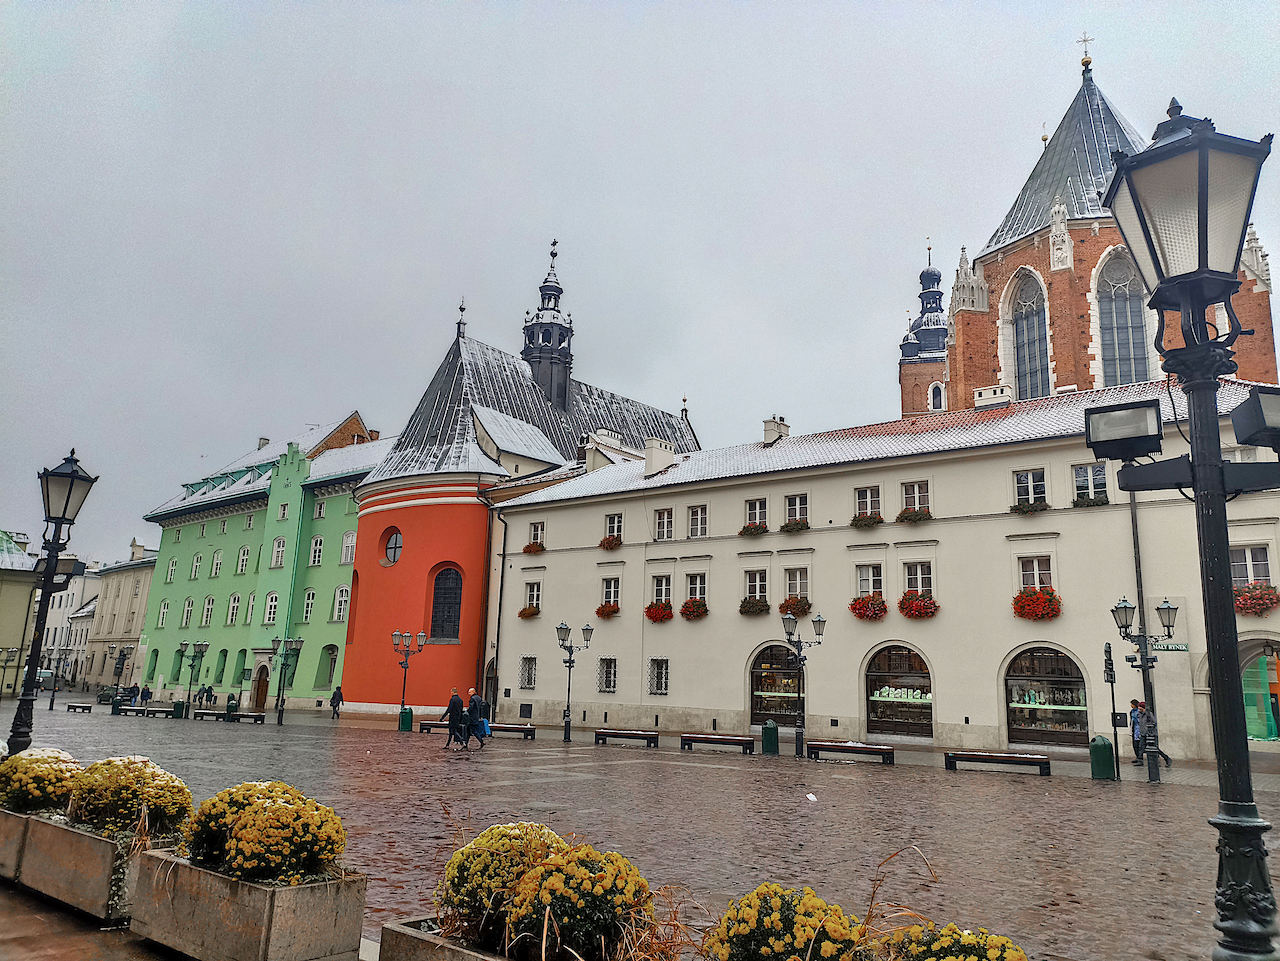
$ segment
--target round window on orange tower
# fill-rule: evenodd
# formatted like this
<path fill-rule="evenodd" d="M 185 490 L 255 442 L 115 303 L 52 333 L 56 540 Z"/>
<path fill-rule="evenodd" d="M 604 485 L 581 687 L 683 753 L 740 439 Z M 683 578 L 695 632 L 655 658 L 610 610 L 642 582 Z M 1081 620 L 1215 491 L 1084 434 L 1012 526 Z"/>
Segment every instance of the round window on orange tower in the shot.
<path fill-rule="evenodd" d="M 396 527 L 389 527 L 383 533 L 381 538 L 383 557 L 380 562 L 384 566 L 393 566 L 399 559 L 403 549 L 403 538 L 401 533 Z"/>

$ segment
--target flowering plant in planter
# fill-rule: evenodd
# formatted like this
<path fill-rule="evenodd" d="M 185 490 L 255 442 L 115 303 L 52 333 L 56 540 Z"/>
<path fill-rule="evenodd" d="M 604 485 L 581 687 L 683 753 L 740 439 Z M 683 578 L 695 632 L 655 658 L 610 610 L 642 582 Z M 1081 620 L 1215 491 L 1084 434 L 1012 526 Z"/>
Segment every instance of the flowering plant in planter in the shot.
<path fill-rule="evenodd" d="M 608 551 L 616 550 L 622 546 L 622 538 L 617 535 L 608 535 L 600 540 L 598 545 L 600 549 Z"/>
<path fill-rule="evenodd" d="M 918 523 L 928 521 L 932 519 L 932 515 L 929 508 L 923 508 L 917 509 L 905 508 L 899 512 L 896 518 L 896 522 L 901 523 Z"/>
<path fill-rule="evenodd" d="M 915 619 L 926 619 L 935 617 L 940 607 L 931 594 L 923 594 L 914 590 L 908 590 L 902 596 L 898 603 L 898 610 L 905 617 Z"/>
<path fill-rule="evenodd" d="M 768 527 L 766 523 L 756 523 L 752 522 L 744 525 L 739 532 L 739 536 L 744 536 L 748 537 L 757 536 L 768 533 Z"/>
<path fill-rule="evenodd" d="M 887 605 L 881 593 L 878 591 L 853 599 L 849 606 L 850 611 L 860 620 L 875 621 L 883 620 L 887 613 Z"/>
<path fill-rule="evenodd" d="M 1023 515 L 1027 515 L 1047 511 L 1049 508 L 1047 501 L 1021 501 L 1010 506 L 1010 512 Z"/>
<path fill-rule="evenodd" d="M 806 616 L 812 610 L 812 605 L 810 601 L 807 597 L 802 597 L 791 595 L 778 604 L 778 612 L 784 615 L 790 613 L 798 618 Z"/>
<path fill-rule="evenodd" d="M 810 529 L 810 525 L 806 519 L 796 519 L 784 522 L 779 528 L 780 532 L 787 533 L 796 533 L 806 531 Z"/>
<path fill-rule="evenodd" d="M 740 604 L 739 612 L 743 615 L 750 616 L 756 616 L 769 613 L 771 607 L 769 603 L 762 598 L 750 597 L 745 597 Z"/>
<path fill-rule="evenodd" d="M 808 887 L 799 892 L 774 883 L 764 883 L 748 894 L 730 902 L 726 912 L 704 938 L 701 948 L 701 956 L 718 961 L 754 961 L 771 956 L 781 959 L 792 958 L 833 959 L 837 961 L 857 961 L 870 957 L 868 931 L 855 917 L 846 915 L 838 905 L 826 903 Z"/>
<path fill-rule="evenodd" d="M 533 605 L 528 605 L 517 612 L 517 616 L 522 619 L 530 619 L 536 617 L 540 614 L 540 607 Z"/>
<path fill-rule="evenodd" d="M 83 825 L 104 836 L 143 832 L 155 837 L 166 837 L 175 835 L 193 811 L 191 793 L 181 779 L 161 768 L 145 757 L 129 756 L 108 758 L 90 765 L 76 775 L 72 783 L 67 817 L 74 824 Z"/>
<path fill-rule="evenodd" d="M 527 544 L 522 548 L 522 552 L 528 554 L 538 554 L 545 551 L 545 546 L 542 542 L 534 541 Z"/>
<path fill-rule="evenodd" d="M 654 602 L 646 606 L 644 613 L 649 620 L 654 623 L 660 623 L 672 620 L 674 615 L 671 604 L 667 601 L 661 602 Z"/>
<path fill-rule="evenodd" d="M 17 813 L 54 812 L 60 813 L 65 810 L 70 797 L 75 777 L 81 770 L 80 764 L 66 752 L 56 749 L 29 749 L 10 757 L 0 764 L 0 808 Z"/>
<path fill-rule="evenodd" d="M 1235 599 L 1234 604 L 1236 613 L 1255 616 L 1268 616 L 1270 611 L 1280 605 L 1280 596 L 1274 586 L 1265 582 L 1252 582 L 1245 586 L 1234 588 Z"/>
<path fill-rule="evenodd" d="M 709 612 L 706 602 L 701 598 L 689 598 L 683 604 L 680 610 L 681 616 L 688 621 L 697 620 L 707 616 Z"/>
<path fill-rule="evenodd" d="M 1072 501 L 1072 506 L 1078 508 L 1084 508 L 1098 506 L 1103 506 L 1109 504 L 1109 497 L 1105 493 L 1094 497 L 1089 497 L 1085 496 L 1077 497 Z"/>
<path fill-rule="evenodd" d="M 884 519 L 879 510 L 867 513 L 860 513 L 856 515 L 851 519 L 850 526 L 859 529 L 866 529 L 877 526 L 884 523 Z"/>
<path fill-rule="evenodd" d="M 609 619 L 615 616 L 619 613 L 620 607 L 618 603 L 603 603 L 597 607 L 595 612 L 597 617 L 601 619 Z"/>
<path fill-rule="evenodd" d="M 897 930 L 882 941 L 881 945 L 889 951 L 889 956 L 932 961 L 936 959 L 963 958 L 973 957 L 991 961 L 1027 961 L 1027 955 L 1007 937 L 991 934 L 985 928 L 960 930 L 954 922 L 938 928 L 933 921 L 923 925 L 919 924 Z"/>
<path fill-rule="evenodd" d="M 1041 588 L 1025 587 L 1014 596 L 1012 603 L 1013 610 L 1016 616 L 1030 620 L 1047 620 L 1056 618 L 1061 614 L 1062 606 L 1061 599 L 1051 587 L 1046 586 Z"/>

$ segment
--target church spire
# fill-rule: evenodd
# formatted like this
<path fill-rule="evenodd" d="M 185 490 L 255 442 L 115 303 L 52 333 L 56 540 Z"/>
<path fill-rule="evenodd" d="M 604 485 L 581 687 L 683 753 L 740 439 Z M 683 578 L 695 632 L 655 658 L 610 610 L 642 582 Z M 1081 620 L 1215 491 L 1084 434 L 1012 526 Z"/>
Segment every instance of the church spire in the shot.
<path fill-rule="evenodd" d="M 571 344 L 573 332 L 571 315 L 561 314 L 560 301 L 563 291 L 557 276 L 555 262 L 558 255 L 558 240 L 551 241 L 550 264 L 547 274 L 539 288 L 540 305 L 536 312 L 526 315 L 524 323 L 524 345 L 520 355 L 529 365 L 533 377 L 551 404 L 561 410 L 568 411 L 571 378 L 572 358 Z"/>
<path fill-rule="evenodd" d="M 458 307 L 459 315 L 457 322 L 457 338 L 461 339 L 465 337 L 465 329 L 466 325 L 465 318 L 466 304 L 463 297 Z"/>
<path fill-rule="evenodd" d="M 550 257 L 550 265 L 546 276 L 540 288 L 541 296 L 541 305 L 540 310 L 547 310 L 558 311 L 560 298 L 564 291 L 559 283 L 555 268 L 555 261 L 558 256 L 557 246 L 559 242 L 554 238 L 551 242 Z"/>

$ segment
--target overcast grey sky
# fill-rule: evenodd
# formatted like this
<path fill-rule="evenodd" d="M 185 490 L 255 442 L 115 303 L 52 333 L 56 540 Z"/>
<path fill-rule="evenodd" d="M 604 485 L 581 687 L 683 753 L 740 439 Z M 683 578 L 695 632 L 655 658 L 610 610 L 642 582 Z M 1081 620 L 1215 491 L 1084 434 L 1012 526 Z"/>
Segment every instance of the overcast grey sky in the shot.
<path fill-rule="evenodd" d="M 403 426 L 453 335 L 458 298 L 467 297 L 469 335 L 514 352 L 554 235 L 560 240 L 559 273 L 576 326 L 575 376 L 676 411 L 684 393 L 704 447 L 752 441 L 775 411 L 802 433 L 898 416 L 896 348 L 916 299 L 928 234 L 948 290 L 961 243 L 978 250 L 1004 215 L 1080 83 L 1078 36 L 1089 30 L 1097 84 L 1140 131 L 1149 134 L 1172 96 L 1228 133 L 1255 138 L 1279 128 L 1280 30 L 1270 4 L 437 3 L 257 3 L 7 4 L 0 7 L 0 384 L 0 528 L 41 531 L 37 470 L 57 463 L 71 445 L 100 480 L 76 527 L 72 550 L 108 561 L 126 556 L 129 537 L 159 540 L 140 515 L 256 444 L 359 409 L 370 425 L 392 434 Z M 1280 160 L 1265 166 L 1255 216 L 1264 245 L 1280 251 Z"/>

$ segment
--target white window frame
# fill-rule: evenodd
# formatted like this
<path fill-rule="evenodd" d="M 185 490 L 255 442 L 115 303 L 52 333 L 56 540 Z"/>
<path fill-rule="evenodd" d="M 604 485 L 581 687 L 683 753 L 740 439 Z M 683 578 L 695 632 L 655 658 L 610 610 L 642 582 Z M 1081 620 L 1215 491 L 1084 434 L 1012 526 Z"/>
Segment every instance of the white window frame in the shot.
<path fill-rule="evenodd" d="M 673 508 L 654 509 L 654 539 L 660 541 L 673 539 L 674 531 Z"/>
<path fill-rule="evenodd" d="M 334 595 L 333 622 L 337 623 L 346 622 L 349 613 L 350 597 L 350 588 L 346 585 L 341 585 L 336 588 Z"/>
<path fill-rule="evenodd" d="M 904 510 L 930 510 L 930 493 L 928 480 L 918 480 L 916 481 L 903 482 L 901 486 Z"/>
<path fill-rule="evenodd" d="M 263 625 L 273 625 L 277 623 L 278 609 L 278 594 L 274 591 L 269 593 L 265 596 L 264 603 L 264 614 Z"/>
<path fill-rule="evenodd" d="M 237 563 L 236 574 L 241 575 L 245 574 L 247 570 L 247 566 L 250 559 L 251 553 L 250 549 L 248 545 L 242 545 L 238 554 Z"/>
<path fill-rule="evenodd" d="M 620 605 L 620 593 L 621 577 L 606 577 L 602 578 L 601 595 L 603 604 L 613 604 Z"/>
<path fill-rule="evenodd" d="M 173 583 L 176 572 L 178 561 L 177 557 L 171 557 L 167 568 L 165 582 L 168 583 Z"/>
<path fill-rule="evenodd" d="M 617 657 L 612 657 L 598 657 L 597 678 L 598 693 L 613 694 L 617 692 Z"/>
<path fill-rule="evenodd" d="M 688 508 L 688 536 L 691 539 L 708 537 L 708 505 L 703 504 L 699 505 L 693 505 Z"/>
<path fill-rule="evenodd" d="M 520 662 L 519 675 L 519 688 L 522 690 L 532 690 L 536 689 L 536 656 L 521 656 Z"/>
<path fill-rule="evenodd" d="M 253 528 L 254 516 L 253 512 L 246 515 L 244 530 L 250 530 Z"/>
<path fill-rule="evenodd" d="M 623 514 L 620 512 L 606 514 L 605 522 L 606 536 L 615 536 L 621 538 L 623 535 Z"/>
<path fill-rule="evenodd" d="M 541 610 L 542 604 L 542 581 L 527 581 L 525 584 L 525 607 L 534 607 Z"/>
<path fill-rule="evenodd" d="M 227 529 L 227 519 L 222 519 L 219 523 L 219 534 L 225 534 Z"/>
<path fill-rule="evenodd" d="M 649 694 L 653 696 L 665 696 L 669 694 L 669 687 L 670 675 L 668 658 L 649 658 Z"/>
<path fill-rule="evenodd" d="M 323 519 L 325 516 L 325 501 L 320 499 L 315 500 L 313 519 Z"/>
<path fill-rule="evenodd" d="M 244 622 L 246 624 L 251 624 L 254 612 L 256 597 L 256 592 L 250 592 L 247 601 Z"/>
<path fill-rule="evenodd" d="M 688 599 L 698 599 L 705 602 L 707 597 L 707 572 L 693 572 L 686 574 L 686 595 Z"/>
<path fill-rule="evenodd" d="M 180 627 L 184 629 L 189 627 L 194 608 L 194 599 L 188 596 L 184 602 L 182 617 Z"/>
<path fill-rule="evenodd" d="M 202 554 L 198 553 L 193 556 L 190 577 L 191 580 L 198 579 L 202 565 Z"/>
<path fill-rule="evenodd" d="M 288 519 L 288 502 L 284 502 L 279 505 L 278 520 L 283 521 Z"/>
<path fill-rule="evenodd" d="M 271 565 L 272 570 L 284 567 L 284 557 L 286 549 L 286 539 L 283 537 L 277 537 L 273 542 Z"/>
<path fill-rule="evenodd" d="M 173 542 L 176 544 L 180 543 L 181 541 L 182 528 L 174 528 L 174 538 Z"/>
<path fill-rule="evenodd" d="M 856 596 L 861 597 L 877 593 L 883 594 L 883 564 L 874 562 L 855 565 L 855 574 Z"/>
<path fill-rule="evenodd" d="M 1229 551 L 1232 587 L 1242 587 L 1254 582 L 1272 583 L 1270 572 L 1269 547 L 1264 544 L 1248 544 L 1244 545 L 1231 545 Z M 1247 574 L 1247 579 L 1241 580 L 1236 573 L 1243 568 Z"/>
<path fill-rule="evenodd" d="M 315 567 L 321 566 L 323 557 L 323 538 L 320 534 L 312 537 L 310 555 L 310 566 Z"/>
<path fill-rule="evenodd" d="M 766 569 L 744 571 L 744 597 L 767 601 L 768 595 L 768 573 Z"/>
<path fill-rule="evenodd" d="M 158 613 L 156 625 L 156 629 L 163 629 L 166 621 L 169 609 L 169 603 L 167 599 L 161 602 Z"/>
<path fill-rule="evenodd" d="M 211 557 L 210 578 L 215 578 L 219 576 L 222 563 L 222 552 L 220 549 L 215 551 Z M 135 597 L 137 595 L 135 590 Z"/>
<path fill-rule="evenodd" d="M 804 567 L 784 568 L 785 597 L 809 598 L 809 567 Z"/>
<path fill-rule="evenodd" d="M 785 496 L 786 511 L 785 516 L 787 521 L 808 521 L 809 513 L 808 492 L 789 494 Z"/>
<path fill-rule="evenodd" d="M 876 485 L 855 488 L 855 515 L 873 514 L 881 512 L 881 502 L 880 487 Z"/>
<path fill-rule="evenodd" d="M 314 589 L 308 589 L 304 595 L 304 603 L 302 619 L 303 623 L 310 623 L 316 595 Z"/>
<path fill-rule="evenodd" d="M 767 524 L 767 498 L 747 498 L 744 503 L 744 509 L 745 523 L 752 524 Z"/>
<path fill-rule="evenodd" d="M 233 593 L 228 600 L 228 609 L 226 622 L 228 626 L 235 624 L 238 618 L 240 609 L 240 597 L 239 593 Z"/>
<path fill-rule="evenodd" d="M 1020 582 L 1020 588 L 1040 588 L 1053 586 L 1052 571 L 1053 564 L 1051 555 L 1025 555 L 1018 558 Z"/>
<path fill-rule="evenodd" d="M 1108 485 L 1105 460 L 1091 463 L 1072 465 L 1072 486 L 1074 499 L 1108 496 Z M 1101 466 L 1101 488 L 1096 482 L 1096 470 Z M 1082 472 L 1086 484 L 1082 488 L 1081 483 Z"/>
<path fill-rule="evenodd" d="M 671 603 L 672 597 L 672 574 L 659 574 L 652 577 L 652 593 L 653 603 Z"/>
<path fill-rule="evenodd" d="M 529 543 L 540 544 L 545 544 L 545 521 L 536 521 L 529 524 Z"/>
<path fill-rule="evenodd" d="M 199 528 L 199 534 L 198 536 L 202 538 L 205 537 L 207 524 L 208 523 L 202 522 Z"/>
<path fill-rule="evenodd" d="M 214 608 L 215 601 L 214 596 L 210 595 L 205 598 L 202 608 L 200 627 L 206 627 L 210 625 Z"/>
<path fill-rule="evenodd" d="M 1047 503 L 1047 473 L 1044 467 L 1034 467 L 1016 470 L 1012 472 L 1014 488 L 1015 503 L 1020 504 Z"/>
<path fill-rule="evenodd" d="M 348 531 L 343 534 L 340 565 L 349 565 L 354 563 L 354 558 L 356 543 L 356 531 Z"/>
<path fill-rule="evenodd" d="M 932 595 L 934 590 L 932 566 L 932 561 L 923 560 L 903 562 L 904 592 L 913 590 L 922 595 Z"/>

